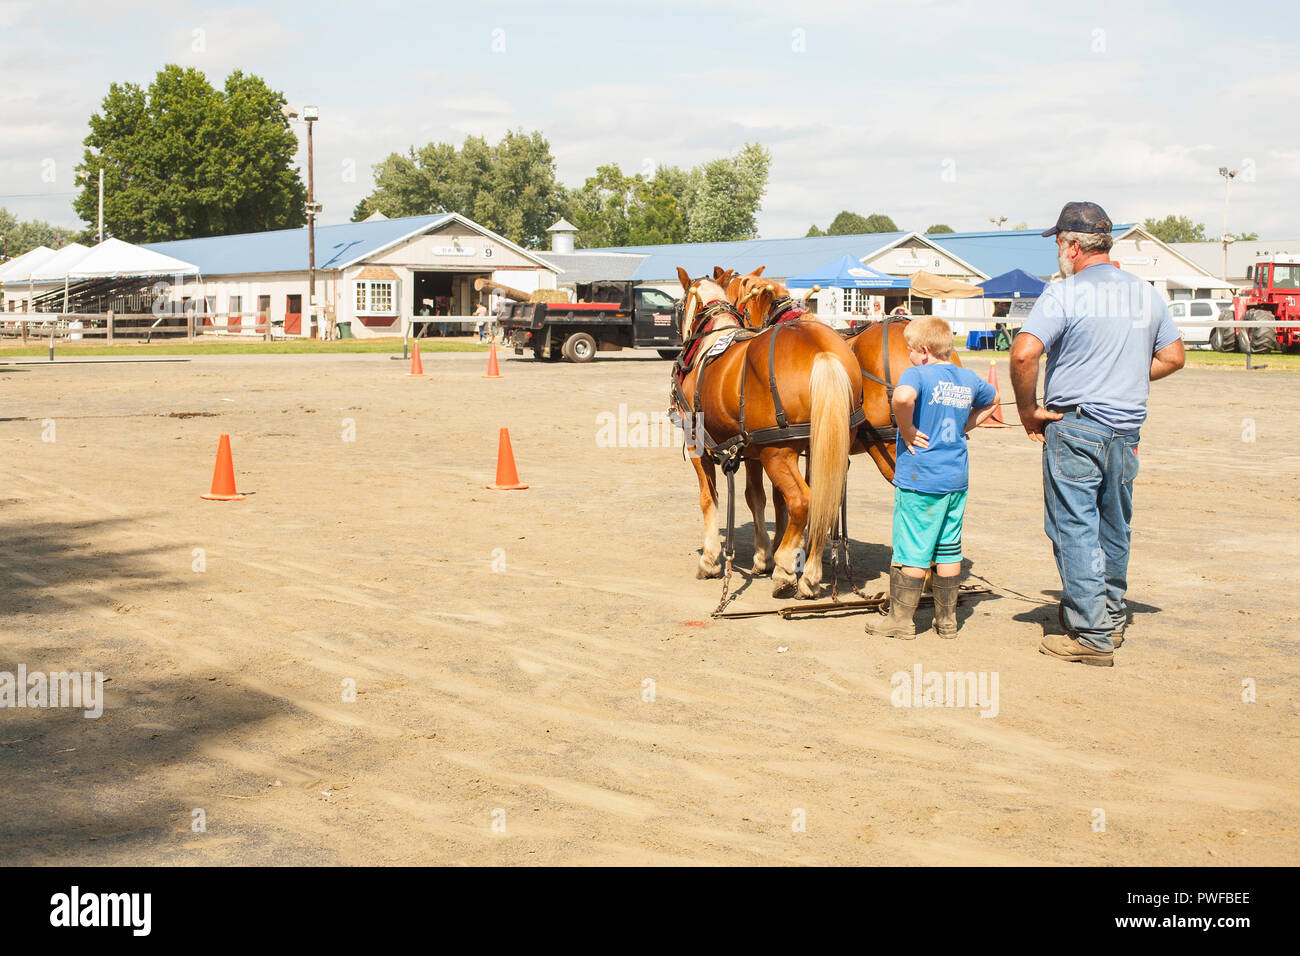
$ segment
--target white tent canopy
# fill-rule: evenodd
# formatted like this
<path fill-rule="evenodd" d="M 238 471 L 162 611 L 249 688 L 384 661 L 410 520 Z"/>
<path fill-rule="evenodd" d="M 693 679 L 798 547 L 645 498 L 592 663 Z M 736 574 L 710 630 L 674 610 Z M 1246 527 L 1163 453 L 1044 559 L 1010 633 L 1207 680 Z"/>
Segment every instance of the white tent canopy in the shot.
<path fill-rule="evenodd" d="M 76 242 L 62 248 L 39 266 L 31 270 L 24 278 L 35 283 L 62 281 L 70 277 L 71 269 L 90 252 L 90 248 Z"/>
<path fill-rule="evenodd" d="M 39 268 L 56 255 L 55 251 L 42 245 L 20 255 L 0 265 L 0 282 L 16 283 L 21 282 L 26 283 L 33 271 Z"/>
<path fill-rule="evenodd" d="M 110 237 L 97 245 L 75 264 L 68 273 L 68 278 L 77 279 L 160 276 L 165 275 L 197 275 L 200 270 L 196 265 Z"/>

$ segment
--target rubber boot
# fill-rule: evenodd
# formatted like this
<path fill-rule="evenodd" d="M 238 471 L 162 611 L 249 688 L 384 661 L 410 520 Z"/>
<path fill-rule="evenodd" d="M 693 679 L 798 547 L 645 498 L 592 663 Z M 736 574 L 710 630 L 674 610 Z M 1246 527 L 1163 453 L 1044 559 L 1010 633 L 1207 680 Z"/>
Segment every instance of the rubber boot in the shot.
<path fill-rule="evenodd" d="M 890 610 L 885 620 L 876 622 L 870 621 L 865 626 L 866 632 L 873 635 L 909 640 L 914 639 L 916 635 L 915 625 L 913 619 L 921 596 L 924 579 L 906 576 L 900 567 L 891 567 L 890 586 Z"/>
<path fill-rule="evenodd" d="M 933 578 L 932 589 L 935 610 L 934 627 L 940 638 L 953 639 L 957 637 L 958 625 L 956 615 L 960 576 L 942 577 L 937 575 Z"/>

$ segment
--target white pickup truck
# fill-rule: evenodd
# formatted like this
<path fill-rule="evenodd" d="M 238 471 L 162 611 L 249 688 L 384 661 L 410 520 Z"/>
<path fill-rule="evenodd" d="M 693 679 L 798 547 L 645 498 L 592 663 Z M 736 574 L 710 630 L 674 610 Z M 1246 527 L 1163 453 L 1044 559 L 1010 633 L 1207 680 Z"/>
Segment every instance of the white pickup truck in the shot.
<path fill-rule="evenodd" d="M 1232 299 L 1178 299 L 1169 303 L 1168 307 L 1172 320 L 1180 329 L 1186 347 L 1197 349 L 1212 349 L 1211 333 L 1225 331 L 1231 335 L 1236 335 L 1230 330 L 1217 330 L 1202 326 L 1183 326 L 1185 321 L 1213 321 L 1223 319 L 1232 320 Z"/>

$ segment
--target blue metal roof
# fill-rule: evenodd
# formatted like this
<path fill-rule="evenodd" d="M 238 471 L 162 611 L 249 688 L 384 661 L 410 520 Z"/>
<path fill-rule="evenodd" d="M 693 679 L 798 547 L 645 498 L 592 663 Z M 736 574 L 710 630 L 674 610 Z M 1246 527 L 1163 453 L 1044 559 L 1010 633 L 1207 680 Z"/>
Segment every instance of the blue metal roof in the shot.
<path fill-rule="evenodd" d="M 306 226 L 296 229 L 193 239 L 147 244 L 142 247 L 198 265 L 203 275 L 297 272 L 308 270 L 308 239 Z M 317 226 L 315 230 L 316 264 L 317 269 L 333 269 L 366 257 L 408 236 L 420 233 L 453 218 L 453 214 L 434 215 Z"/>
<path fill-rule="evenodd" d="M 676 280 L 678 265 L 694 277 L 711 274 L 715 265 L 747 273 L 760 266 L 766 266 L 764 276 L 782 279 L 817 269 L 847 253 L 858 261 L 911 234 L 906 232 L 779 239 L 764 239 L 718 242 L 619 247 L 580 250 L 584 252 L 618 252 L 643 254 L 647 256 L 633 275 L 633 281 L 651 281 Z"/>
<path fill-rule="evenodd" d="M 1038 278 L 1049 278 L 1058 271 L 1057 250 L 1054 237 L 1042 237 L 1041 229 L 929 234 L 926 238 L 990 276 L 1000 276 L 1016 268 Z M 1113 226 L 1112 234 L 1118 237 L 1132 228 L 1132 224 Z"/>

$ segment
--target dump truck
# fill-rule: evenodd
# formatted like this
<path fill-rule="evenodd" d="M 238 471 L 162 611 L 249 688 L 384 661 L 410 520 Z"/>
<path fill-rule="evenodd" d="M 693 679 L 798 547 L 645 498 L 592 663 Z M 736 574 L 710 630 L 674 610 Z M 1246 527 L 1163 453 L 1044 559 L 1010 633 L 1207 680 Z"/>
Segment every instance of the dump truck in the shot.
<path fill-rule="evenodd" d="M 657 288 L 638 287 L 627 281 L 609 281 L 578 284 L 575 289 L 577 301 L 561 302 L 520 301 L 500 287 L 486 282 L 484 286 L 516 300 L 504 304 L 496 322 L 518 355 L 530 351 L 536 360 L 556 361 L 562 358 L 577 363 L 590 362 L 598 352 L 630 348 L 655 350 L 661 358 L 676 359 L 682 344 L 676 321 L 676 300 Z"/>

